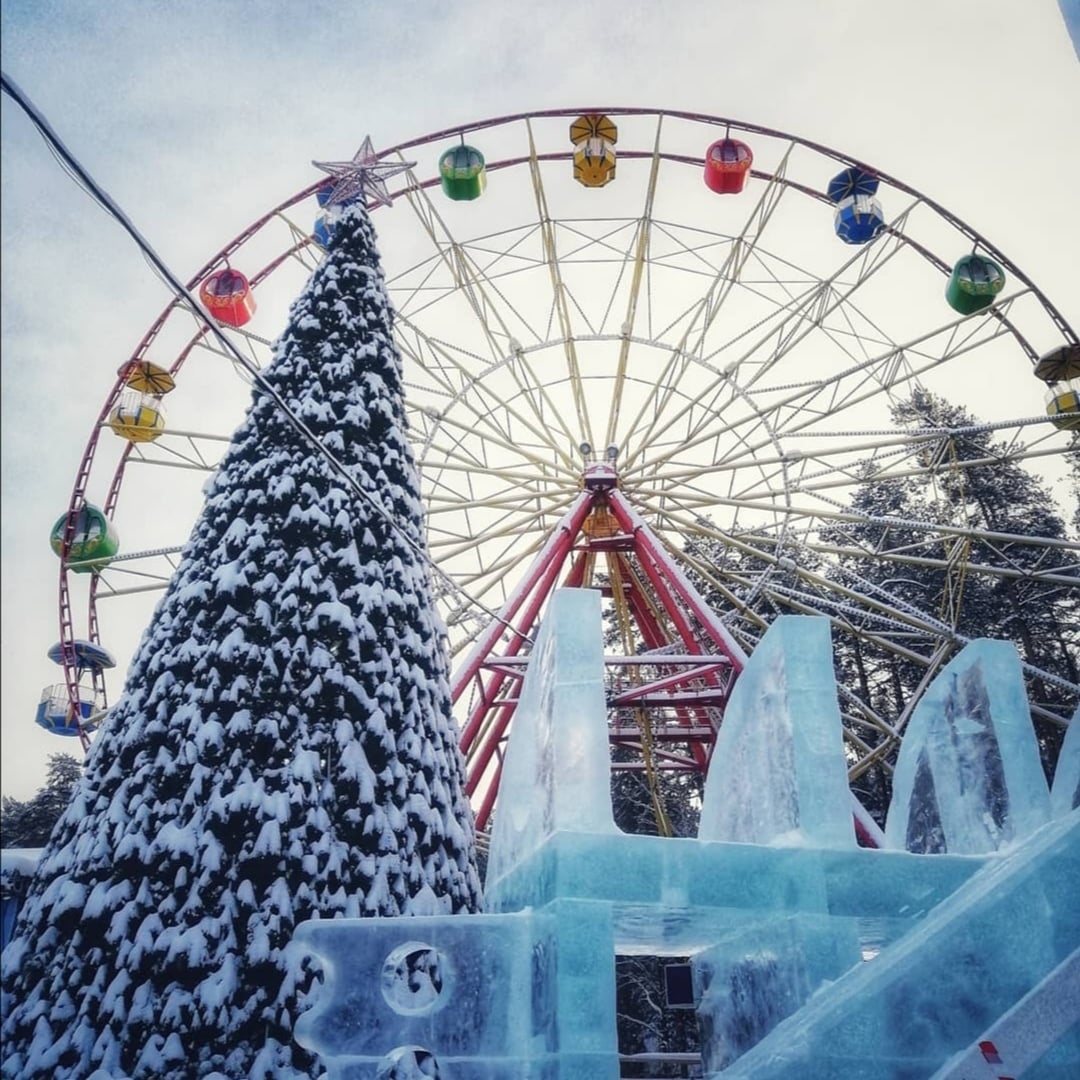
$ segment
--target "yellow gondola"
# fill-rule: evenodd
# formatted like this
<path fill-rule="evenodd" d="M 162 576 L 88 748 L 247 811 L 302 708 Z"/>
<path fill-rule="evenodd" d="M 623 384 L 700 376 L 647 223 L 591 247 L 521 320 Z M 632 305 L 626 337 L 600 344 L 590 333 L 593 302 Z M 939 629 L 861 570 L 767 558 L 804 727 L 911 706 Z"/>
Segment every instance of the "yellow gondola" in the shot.
<path fill-rule="evenodd" d="M 584 114 L 570 125 L 570 136 L 575 148 L 573 159 L 574 177 L 586 187 L 602 187 L 615 178 L 616 158 L 614 147 L 618 136 L 617 127 L 608 117 L 600 114 Z"/>
<path fill-rule="evenodd" d="M 1051 385 L 1047 398 L 1047 412 L 1055 426 L 1061 429 L 1073 431 L 1080 430 L 1080 379 L 1058 381 Z"/>
<path fill-rule="evenodd" d="M 159 396 L 131 391 L 121 395 L 116 405 L 109 414 L 108 425 L 116 435 L 134 443 L 148 442 L 157 439 L 165 429 L 165 419 L 161 407 L 161 400 Z"/>
<path fill-rule="evenodd" d="M 131 360 L 120 366 L 117 373 L 130 388 L 142 394 L 148 394 L 160 397 L 174 389 L 175 381 L 172 375 L 165 369 L 147 360 Z"/>

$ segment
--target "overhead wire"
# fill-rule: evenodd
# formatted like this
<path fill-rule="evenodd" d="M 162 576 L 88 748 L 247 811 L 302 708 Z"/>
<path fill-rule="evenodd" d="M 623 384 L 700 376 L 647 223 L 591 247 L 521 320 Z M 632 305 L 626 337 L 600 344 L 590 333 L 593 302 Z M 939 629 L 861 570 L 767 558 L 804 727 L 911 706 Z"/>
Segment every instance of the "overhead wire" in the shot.
<path fill-rule="evenodd" d="M 155 273 L 181 301 L 185 302 L 206 325 L 236 367 L 244 372 L 274 403 L 290 424 L 362 502 L 387 522 L 390 528 L 454 594 L 462 597 L 468 604 L 511 629 L 509 622 L 471 595 L 435 563 L 423 545 L 414 540 L 353 477 L 347 468 L 292 409 L 272 384 L 266 381 L 259 367 L 242 353 L 200 301 L 173 273 L 130 219 L 98 184 L 68 148 L 40 111 L 5 72 L 0 71 L 0 89 L 10 97 L 28 117 L 66 174 L 127 232 Z"/>

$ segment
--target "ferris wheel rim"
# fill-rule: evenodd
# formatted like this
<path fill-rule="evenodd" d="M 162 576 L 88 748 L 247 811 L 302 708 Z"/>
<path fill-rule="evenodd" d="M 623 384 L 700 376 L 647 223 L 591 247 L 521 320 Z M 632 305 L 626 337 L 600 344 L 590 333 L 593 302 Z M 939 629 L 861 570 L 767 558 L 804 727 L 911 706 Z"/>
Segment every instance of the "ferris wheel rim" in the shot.
<path fill-rule="evenodd" d="M 569 117 L 582 112 L 603 112 L 617 116 L 651 116 L 661 123 L 666 116 L 742 132 L 764 134 L 796 144 L 849 166 L 864 164 L 850 156 L 796 135 L 742 121 L 704 114 L 660 109 L 592 108 L 547 110 L 503 116 L 438 131 L 388 148 L 379 157 L 397 154 L 445 139 L 531 119 Z M 896 189 L 908 193 L 934 213 L 946 219 L 958 230 L 1008 268 L 1069 340 L 1076 341 L 1076 335 L 1047 298 L 1011 260 L 955 215 L 905 183 L 873 167 L 873 172 Z M 187 287 L 192 290 L 209 273 L 223 264 L 270 221 L 312 196 L 325 181 L 316 181 L 282 202 L 247 227 L 200 268 Z M 314 241 L 309 237 L 299 237 L 292 246 L 264 266 L 251 279 L 254 288 L 271 276 L 281 263 L 310 249 Z M 86 479 L 105 418 L 123 384 L 119 376 L 93 431 L 81 463 L 79 477 Z M 183 299 L 176 297 L 165 308 L 134 350 L 131 360 L 143 358 L 172 312 L 185 306 Z M 107 508 L 115 508 L 132 451 L 130 444 L 125 449 L 109 489 Z M 169 371 L 175 375 L 207 331 L 203 325 Z M 61 562 L 61 607 L 70 609 L 70 583 L 67 578 L 68 566 L 65 556 Z M 411 190 L 426 190 L 439 184 L 438 177 L 422 180 L 393 193 L 395 202 Z M 1023 335 L 1010 327 L 1010 333 L 1033 363 L 1038 357 Z M 92 574 L 90 608 L 92 622 L 96 623 L 98 576 Z M 80 488 L 77 480 L 69 505 L 69 514 L 85 499 L 85 484 Z M 523 165 L 528 157 L 491 162 L 492 171 Z M 686 165 L 700 165 L 702 160 L 671 155 L 656 155 Z M 787 495 L 787 463 L 778 446 L 777 453 Z M 570 157 L 569 150 L 544 156 L 545 160 L 560 161 Z M 923 251 L 922 255 L 943 271 L 947 265 Z M 802 193 L 824 201 L 824 194 L 801 187 Z M 629 159 L 650 156 L 644 152 L 619 152 Z M 776 179 L 759 169 L 758 179 Z"/>

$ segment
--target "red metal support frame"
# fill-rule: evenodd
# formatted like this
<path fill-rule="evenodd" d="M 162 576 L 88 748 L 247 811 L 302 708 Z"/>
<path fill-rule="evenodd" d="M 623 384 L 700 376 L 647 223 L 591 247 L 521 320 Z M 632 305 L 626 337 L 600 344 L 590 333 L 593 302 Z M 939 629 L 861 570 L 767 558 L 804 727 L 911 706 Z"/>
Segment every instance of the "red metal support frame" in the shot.
<path fill-rule="evenodd" d="M 589 587 L 587 570 L 590 557 L 600 553 L 619 562 L 621 582 L 636 630 L 646 648 L 657 651 L 655 658 L 627 657 L 652 668 L 658 675 L 635 686 L 612 687 L 611 702 L 614 707 L 660 709 L 667 718 L 663 725 L 665 742 L 688 742 L 688 754 L 659 751 L 664 767 L 706 770 L 717 726 L 709 710 L 721 710 L 746 657 L 643 521 L 616 490 L 617 474 L 608 466 L 592 466 L 583 475 L 583 489 L 554 528 L 528 570 L 479 639 L 452 681 L 452 700 L 458 704 L 471 686 L 476 698 L 462 729 L 461 743 L 467 764 L 466 792 L 479 800 L 476 817 L 477 828 L 486 828 L 496 800 L 502 765 L 502 751 L 519 699 L 520 681 L 527 665 L 526 647 L 572 550 L 577 552 L 563 582 L 564 587 Z M 614 516 L 620 531 L 616 536 L 592 535 L 586 524 L 592 513 Z M 684 663 L 666 662 L 662 650 L 676 645 Z M 612 742 L 628 743 L 628 731 L 612 730 Z M 708 662 L 686 663 L 699 657 Z"/>
<path fill-rule="evenodd" d="M 645 522 L 620 491 L 615 490 L 609 493 L 609 505 L 623 528 L 634 537 L 636 542 L 662 570 L 666 578 L 704 628 L 709 632 L 720 651 L 732 661 L 733 671 L 737 674 L 745 665 L 747 658 L 746 654 L 718 619 L 682 571 L 677 567 L 669 554 L 657 541 Z"/>
<path fill-rule="evenodd" d="M 557 559 L 561 565 L 592 506 L 593 499 L 590 493 L 582 491 L 576 498 L 563 518 L 555 527 L 520 583 L 509 596 L 501 609 L 475 644 L 469 656 L 452 678 L 451 699 L 456 703 L 468 685 L 477 674 L 483 662 L 490 654 L 501 636 L 511 624 L 516 613 L 549 568 L 552 560 Z M 463 743 L 468 733 L 463 731 Z"/>

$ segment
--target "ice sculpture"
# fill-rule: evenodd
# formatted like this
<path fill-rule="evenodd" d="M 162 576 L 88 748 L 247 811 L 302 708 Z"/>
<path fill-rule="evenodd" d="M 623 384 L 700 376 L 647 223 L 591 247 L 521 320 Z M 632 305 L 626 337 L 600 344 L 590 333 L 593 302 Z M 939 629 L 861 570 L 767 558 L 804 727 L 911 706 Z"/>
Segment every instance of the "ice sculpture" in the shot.
<path fill-rule="evenodd" d="M 753 843 L 798 843 L 824 847 L 852 847 L 856 843 L 843 749 L 842 728 L 833 673 L 829 620 L 823 617 L 781 616 L 770 626 L 734 688 L 714 750 L 703 805 L 698 838 Z"/>
<path fill-rule="evenodd" d="M 542 628 L 529 660 L 529 677 L 525 680 L 515 717 L 514 732 L 504 762 L 501 789 L 513 793 L 512 798 L 500 799 L 493 827 L 488 869 L 488 880 L 496 880 L 533 852 L 554 832 L 569 830 L 599 834 L 617 834 L 609 792 L 610 766 L 606 719 L 600 725 L 596 717 L 606 717 L 602 636 L 592 631 L 600 625 L 600 594 L 592 590 L 566 589 L 553 597 L 547 633 Z M 550 633 L 557 619 L 562 631 Z"/>
<path fill-rule="evenodd" d="M 926 1077 L 1022 997 L 1035 993 L 1080 939 L 1079 813 L 1045 828 L 1004 855 L 923 854 L 855 847 L 843 767 L 840 728 L 825 623 L 809 616 L 781 620 L 765 635 L 740 677 L 747 688 L 727 712 L 732 731 L 718 742 L 706 795 L 709 822 L 698 839 L 624 835 L 614 826 L 610 803 L 599 595 L 587 590 L 556 591 L 536 641 L 507 752 L 486 883 L 487 914 L 311 922 L 297 929 L 297 944 L 322 956 L 329 976 L 316 1007 L 297 1022 L 297 1039 L 324 1057 L 332 1080 L 614 1080 L 620 1075 L 615 1007 L 615 955 L 691 957 L 705 1077 Z M 1009 755 L 1027 753 L 1023 735 L 1003 733 L 997 711 L 991 723 L 1010 800 L 995 830 L 1018 839 L 1030 833 L 1041 797 L 1045 817 L 1048 796 Z M 915 738 L 943 792 L 956 770 L 956 748 L 925 736 Z M 749 746 L 754 731 L 784 742 L 788 781 L 772 774 L 782 767 Z M 772 786 L 760 800 L 721 753 L 757 763 L 751 786 Z M 1080 1064 L 1080 1052 L 1065 1038 L 1050 1053 L 1070 1065 Z M 981 682 L 992 705 L 1008 699 L 992 674 Z M 724 802 L 754 800 L 753 814 Z M 906 813 L 915 802 L 910 787 L 902 797 Z"/>
<path fill-rule="evenodd" d="M 322 1007 L 302 1016 L 296 1024 L 297 1041 L 326 1053 L 335 1076 L 364 1080 L 394 1073 L 409 1077 L 404 1050 L 428 1054 L 433 1068 L 468 1068 L 456 1075 L 479 1077 L 525 1076 L 529 1065 L 549 1058 L 557 1047 L 554 994 L 560 983 L 556 969 L 556 926 L 551 915 L 524 914 L 311 921 L 298 927 L 294 940 L 328 958 Z M 484 1066 L 497 1058 L 502 1071 Z M 418 1070 L 416 1077 L 439 1074 Z"/>
<path fill-rule="evenodd" d="M 1053 823 L 985 867 L 896 944 L 818 993 L 799 1013 L 786 1020 L 722 1074 L 724 1080 L 751 1077 L 755 1080 L 824 1080 L 876 1076 L 915 1080 L 929 1077 L 953 1055 L 981 1036 L 1001 1014 L 1052 975 L 1061 959 L 1080 946 L 1080 814 Z M 1077 1076 L 1080 1063 L 1075 1027 L 1080 1015 L 1064 1015 L 1053 1035 L 1061 1033 L 1032 1075 Z"/>
<path fill-rule="evenodd" d="M 1058 758 L 1051 795 L 1051 811 L 1054 816 L 1059 817 L 1080 807 L 1080 710 L 1073 717 L 1067 730 Z"/>
<path fill-rule="evenodd" d="M 970 643 L 941 671 L 917 705 L 900 751 L 894 777 L 894 790 L 886 830 L 887 846 L 921 853 L 946 852 L 973 854 L 998 850 L 1026 836 L 1050 819 L 1049 797 L 1030 716 L 1019 658 L 1012 643 L 982 639 Z"/>

